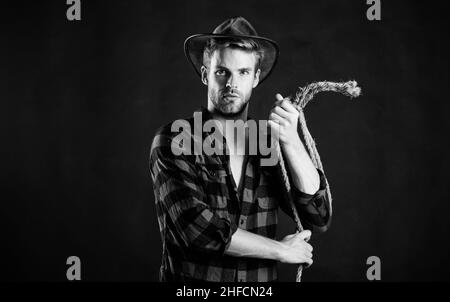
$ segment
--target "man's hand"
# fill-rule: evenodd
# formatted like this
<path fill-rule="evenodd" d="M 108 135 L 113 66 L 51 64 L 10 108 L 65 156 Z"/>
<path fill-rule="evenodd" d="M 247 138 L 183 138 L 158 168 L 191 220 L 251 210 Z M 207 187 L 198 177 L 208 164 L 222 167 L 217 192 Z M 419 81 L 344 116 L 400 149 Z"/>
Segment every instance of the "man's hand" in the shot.
<path fill-rule="evenodd" d="M 296 149 L 303 145 L 298 135 L 297 128 L 299 113 L 293 105 L 288 100 L 283 98 L 279 93 L 276 96 L 277 101 L 275 105 L 270 112 L 269 119 L 268 123 L 271 128 L 271 132 L 274 138 L 278 138 L 280 143 L 282 147 L 293 147 Z"/>
<path fill-rule="evenodd" d="M 313 195 L 317 192 L 320 186 L 320 177 L 306 149 L 297 132 L 297 128 L 299 113 L 289 100 L 285 99 L 278 93 L 276 96 L 277 101 L 269 116 L 269 124 L 272 134 L 272 140 L 278 140 L 283 151 L 286 156 L 286 161 L 292 176 L 294 186 L 302 192 Z"/>
<path fill-rule="evenodd" d="M 305 263 L 309 266 L 313 263 L 312 256 L 313 247 L 307 242 L 311 236 L 311 231 L 307 230 L 299 233 L 288 235 L 282 240 L 280 242 L 282 246 L 280 250 L 280 256 L 278 260 L 283 263 L 287 263 L 298 264 Z"/>

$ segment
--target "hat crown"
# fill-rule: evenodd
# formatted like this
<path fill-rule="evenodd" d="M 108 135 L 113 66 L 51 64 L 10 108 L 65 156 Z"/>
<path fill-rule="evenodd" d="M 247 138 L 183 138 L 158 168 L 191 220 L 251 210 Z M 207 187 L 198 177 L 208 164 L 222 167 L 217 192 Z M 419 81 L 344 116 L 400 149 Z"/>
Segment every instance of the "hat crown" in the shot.
<path fill-rule="evenodd" d="M 234 36 L 258 36 L 257 32 L 251 24 L 243 17 L 239 16 L 239 17 L 230 18 L 215 28 L 213 34 L 229 35 Z"/>
<path fill-rule="evenodd" d="M 263 54 L 259 63 L 260 70 L 259 83 L 260 84 L 266 79 L 273 69 L 276 64 L 279 54 L 278 44 L 274 41 L 265 37 L 259 36 L 254 28 L 245 18 L 239 16 L 228 19 L 215 28 L 213 33 L 199 34 L 193 35 L 187 38 L 184 43 L 184 48 L 185 54 L 188 60 L 192 65 L 199 76 L 201 77 L 202 73 L 201 69 L 204 64 L 204 50 L 208 43 L 210 43 L 211 39 L 228 39 L 233 40 L 238 39 L 249 39 L 257 43 L 259 48 Z"/>

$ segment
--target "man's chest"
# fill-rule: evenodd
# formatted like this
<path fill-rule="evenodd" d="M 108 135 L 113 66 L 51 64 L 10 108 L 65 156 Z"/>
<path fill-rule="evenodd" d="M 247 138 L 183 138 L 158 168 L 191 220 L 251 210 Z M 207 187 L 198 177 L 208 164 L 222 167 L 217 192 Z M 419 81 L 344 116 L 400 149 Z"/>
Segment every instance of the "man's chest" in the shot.
<path fill-rule="evenodd" d="M 244 169 L 244 165 L 245 157 L 242 155 L 231 155 L 229 161 L 229 163 L 231 175 L 233 177 L 234 183 L 237 188 L 239 188 L 241 179 Z"/>
<path fill-rule="evenodd" d="M 276 178 L 270 170 L 262 168 L 258 165 L 259 161 L 254 158 L 241 158 L 223 157 L 222 160 L 208 158 L 204 158 L 197 160 L 196 165 L 205 195 L 205 201 L 216 214 L 222 217 L 228 217 L 240 222 L 243 221 L 246 226 L 242 225 L 242 228 L 257 226 L 257 224 L 264 224 L 275 219 L 276 212 L 278 208 L 278 202 L 279 196 Z"/>

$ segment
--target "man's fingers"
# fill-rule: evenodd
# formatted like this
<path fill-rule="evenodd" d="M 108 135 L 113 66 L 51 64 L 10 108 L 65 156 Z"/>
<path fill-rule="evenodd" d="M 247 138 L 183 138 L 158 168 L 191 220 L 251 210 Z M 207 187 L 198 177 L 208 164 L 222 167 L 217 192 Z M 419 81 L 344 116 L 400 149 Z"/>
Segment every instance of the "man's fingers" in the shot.
<path fill-rule="evenodd" d="M 273 106 L 273 107 L 278 106 L 282 103 L 284 99 L 281 94 L 277 93 L 276 96 L 276 101 Z"/>
<path fill-rule="evenodd" d="M 298 113 L 298 112 L 294 105 L 289 101 L 289 97 L 285 98 L 283 98 L 283 96 L 281 94 L 277 93 L 276 96 L 276 101 L 273 107 L 279 106 L 285 110 L 290 113 Z"/>
<path fill-rule="evenodd" d="M 306 259 L 306 264 L 305 268 L 306 268 L 310 267 L 313 263 L 313 261 L 310 257 L 309 259 Z"/>
<path fill-rule="evenodd" d="M 277 92 L 276 97 L 277 101 L 282 101 L 283 99 L 282 95 L 278 93 Z"/>
<path fill-rule="evenodd" d="M 284 109 L 280 106 L 275 106 L 273 110 L 271 111 L 279 115 L 284 118 L 289 118 L 290 116 L 290 114 Z"/>
<path fill-rule="evenodd" d="M 280 124 L 277 122 L 269 119 L 268 124 L 270 128 L 271 133 L 271 137 L 272 143 L 277 142 L 278 142 L 279 137 L 280 133 Z"/>
<path fill-rule="evenodd" d="M 269 120 L 271 120 L 277 122 L 279 125 L 284 126 L 285 122 L 285 119 L 278 114 L 274 112 L 272 112 L 269 116 Z"/>
<path fill-rule="evenodd" d="M 289 234 L 285 236 L 285 238 L 289 238 L 290 239 L 296 236 L 298 233 L 293 233 L 295 234 Z"/>
<path fill-rule="evenodd" d="M 309 230 L 305 230 L 303 231 L 299 234 L 300 238 L 306 241 L 310 239 L 311 235 L 311 231 Z"/>
<path fill-rule="evenodd" d="M 287 98 L 285 101 L 281 102 L 280 107 L 281 107 L 285 110 L 290 113 L 298 113 L 297 109 L 292 104 Z"/>

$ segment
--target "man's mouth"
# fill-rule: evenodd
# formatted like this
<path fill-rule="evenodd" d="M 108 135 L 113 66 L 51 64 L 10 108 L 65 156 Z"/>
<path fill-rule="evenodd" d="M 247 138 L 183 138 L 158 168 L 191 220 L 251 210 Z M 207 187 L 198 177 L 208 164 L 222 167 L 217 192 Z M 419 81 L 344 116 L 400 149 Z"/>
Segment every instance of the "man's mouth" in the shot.
<path fill-rule="evenodd" d="M 223 98 L 226 99 L 234 99 L 239 98 L 241 97 L 237 94 L 235 94 L 227 93 L 223 95 Z"/>

